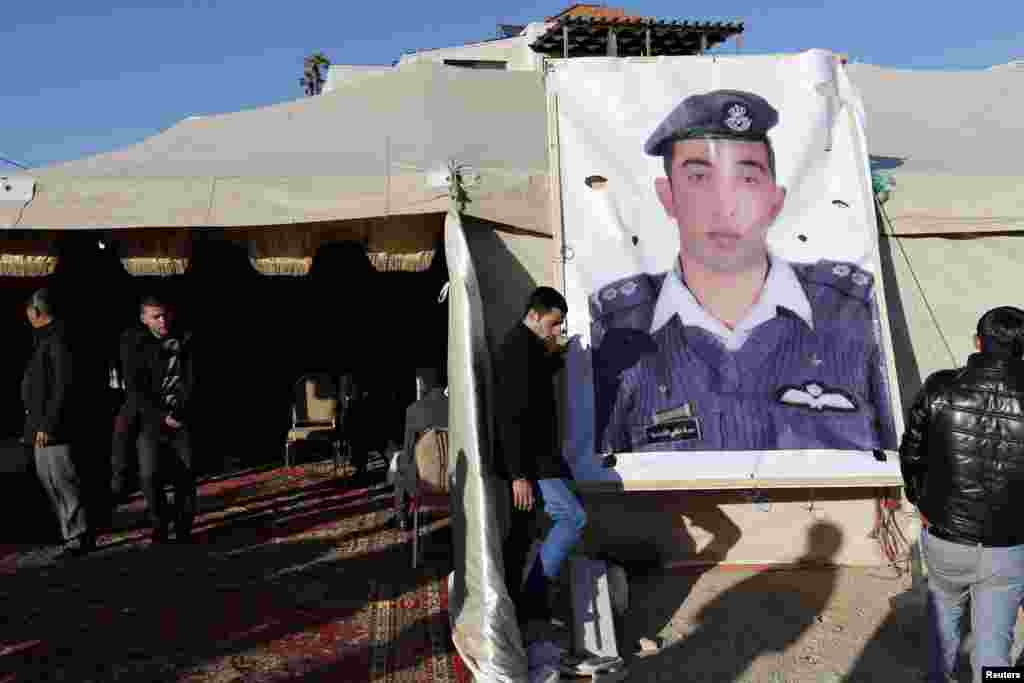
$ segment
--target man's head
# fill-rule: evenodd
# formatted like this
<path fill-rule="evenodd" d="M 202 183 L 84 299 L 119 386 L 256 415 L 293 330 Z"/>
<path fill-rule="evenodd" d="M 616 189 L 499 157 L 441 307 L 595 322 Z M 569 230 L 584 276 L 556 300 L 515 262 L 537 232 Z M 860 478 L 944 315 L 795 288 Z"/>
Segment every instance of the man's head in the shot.
<path fill-rule="evenodd" d="M 546 340 L 552 339 L 561 335 L 561 328 L 567 312 L 567 302 L 560 292 L 550 287 L 539 287 L 531 295 L 527 303 L 523 323 L 540 338 Z"/>
<path fill-rule="evenodd" d="M 55 318 L 53 302 L 49 290 L 44 288 L 35 291 L 29 298 L 26 303 L 26 316 L 31 326 L 35 329 L 41 328 L 49 324 Z"/>
<path fill-rule="evenodd" d="M 981 352 L 1016 358 L 1024 357 L 1024 311 L 1014 307 L 1004 306 L 990 310 L 979 319 L 975 341 L 977 349 Z"/>
<path fill-rule="evenodd" d="M 666 176 L 655 180 L 656 193 L 667 214 L 679 226 L 681 253 L 708 269 L 723 272 L 737 272 L 762 264 L 767 252 L 766 239 L 767 231 L 783 208 L 786 191 L 776 184 L 774 150 L 766 132 L 778 122 L 778 112 L 760 96 L 740 91 L 720 90 L 687 98 L 658 126 L 645 145 L 647 154 L 663 157 Z"/>
<path fill-rule="evenodd" d="M 156 338 L 161 339 L 167 337 L 170 332 L 173 321 L 173 310 L 163 301 L 159 298 L 151 295 L 143 298 L 140 303 L 140 320 Z"/>

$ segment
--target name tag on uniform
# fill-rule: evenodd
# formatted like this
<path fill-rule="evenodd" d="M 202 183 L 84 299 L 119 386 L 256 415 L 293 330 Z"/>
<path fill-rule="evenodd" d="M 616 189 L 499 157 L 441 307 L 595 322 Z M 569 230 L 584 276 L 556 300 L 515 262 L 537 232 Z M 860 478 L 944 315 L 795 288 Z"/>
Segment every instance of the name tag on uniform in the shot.
<path fill-rule="evenodd" d="M 660 443 L 672 441 L 692 441 L 702 439 L 702 428 L 700 418 L 693 415 L 693 405 L 688 401 L 673 409 L 656 412 L 654 416 L 654 424 L 646 428 L 647 443 Z"/>
<path fill-rule="evenodd" d="M 701 421 L 699 417 L 683 417 L 646 427 L 647 443 L 659 443 L 679 441 L 694 441 L 702 439 L 702 432 Z"/>

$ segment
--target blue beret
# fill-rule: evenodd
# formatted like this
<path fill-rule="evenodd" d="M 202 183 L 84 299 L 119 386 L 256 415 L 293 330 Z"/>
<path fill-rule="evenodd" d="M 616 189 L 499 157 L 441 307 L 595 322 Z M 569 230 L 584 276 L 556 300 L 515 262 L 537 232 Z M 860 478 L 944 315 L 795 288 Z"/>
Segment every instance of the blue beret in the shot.
<path fill-rule="evenodd" d="M 665 156 L 664 146 L 667 142 L 692 138 L 721 138 L 745 140 L 767 140 L 767 131 L 777 124 L 779 116 L 777 110 L 763 98 L 756 94 L 735 90 L 717 90 L 703 94 L 690 96 L 676 107 L 655 130 L 645 144 L 645 152 L 652 156 Z"/>

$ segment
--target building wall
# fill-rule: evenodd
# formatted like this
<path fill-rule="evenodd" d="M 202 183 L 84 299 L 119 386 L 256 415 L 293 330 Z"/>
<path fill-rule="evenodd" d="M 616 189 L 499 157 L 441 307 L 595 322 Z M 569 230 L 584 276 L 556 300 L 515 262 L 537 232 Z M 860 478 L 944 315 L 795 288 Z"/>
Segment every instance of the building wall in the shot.
<path fill-rule="evenodd" d="M 353 77 L 369 73 L 384 73 L 394 71 L 395 67 L 388 65 L 347 65 L 337 64 L 329 67 L 325 82 L 322 91 L 323 95 L 336 89 L 342 84 Z"/>
<path fill-rule="evenodd" d="M 543 57 L 530 50 L 530 45 L 545 29 L 545 23 L 534 23 L 528 25 L 522 36 L 438 49 L 425 50 L 401 56 L 399 67 L 410 63 L 433 62 L 442 63 L 446 60 L 477 60 L 504 61 L 508 70 L 536 71 L 542 69 Z"/>

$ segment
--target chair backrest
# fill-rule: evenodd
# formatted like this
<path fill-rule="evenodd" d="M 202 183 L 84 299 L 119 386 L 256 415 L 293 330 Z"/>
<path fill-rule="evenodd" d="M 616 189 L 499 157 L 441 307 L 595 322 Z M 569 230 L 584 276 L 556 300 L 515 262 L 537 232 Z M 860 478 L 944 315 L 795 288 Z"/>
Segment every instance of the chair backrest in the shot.
<path fill-rule="evenodd" d="M 308 421 L 313 422 L 330 422 L 334 420 L 337 414 L 338 400 L 335 398 L 321 398 L 316 395 L 316 382 L 312 379 L 307 379 L 305 387 L 307 414 Z"/>
<path fill-rule="evenodd" d="M 430 429 L 421 434 L 415 445 L 415 455 L 418 489 L 429 495 L 446 495 L 449 489 L 448 482 L 449 457 L 448 450 L 448 431 L 440 429 Z"/>
<path fill-rule="evenodd" d="M 295 402 L 293 410 L 293 418 L 296 423 L 316 423 L 321 424 L 332 423 L 336 420 L 338 409 L 338 398 L 334 395 L 323 396 L 326 388 L 333 395 L 336 390 L 332 380 L 325 375 L 309 374 L 299 379 L 295 387 Z"/>

